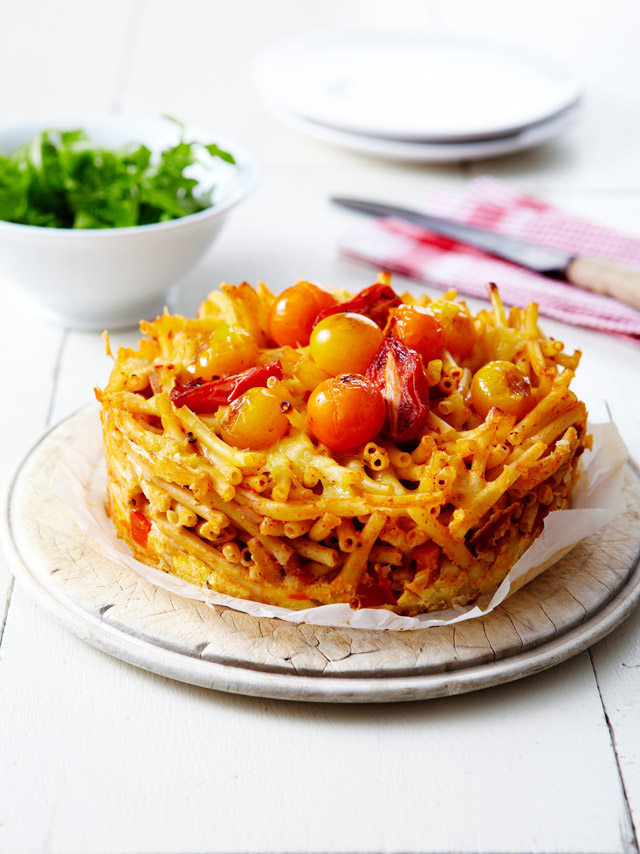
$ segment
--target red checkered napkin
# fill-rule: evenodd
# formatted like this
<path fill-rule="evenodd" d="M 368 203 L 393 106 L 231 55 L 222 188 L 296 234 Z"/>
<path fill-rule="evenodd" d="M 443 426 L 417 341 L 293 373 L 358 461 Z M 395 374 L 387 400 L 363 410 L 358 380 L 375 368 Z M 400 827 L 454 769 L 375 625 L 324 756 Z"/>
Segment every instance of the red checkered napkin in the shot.
<path fill-rule="evenodd" d="M 367 262 L 380 269 L 399 273 L 439 287 L 454 288 L 459 292 L 474 297 L 487 298 L 487 282 L 495 281 L 506 304 L 523 306 L 532 301 L 538 303 L 540 313 L 564 322 L 609 332 L 640 343 L 640 312 L 616 300 L 547 278 L 447 238 L 432 233 L 421 227 L 396 219 L 371 220 L 342 239 L 340 249 L 344 254 Z M 530 242 L 576 254 L 597 256 L 640 269 L 640 239 L 625 236 L 567 214 L 532 197 L 521 194 L 493 178 L 483 177 L 472 181 L 462 195 L 434 190 L 426 200 L 423 208 L 425 212 L 519 237 Z"/>

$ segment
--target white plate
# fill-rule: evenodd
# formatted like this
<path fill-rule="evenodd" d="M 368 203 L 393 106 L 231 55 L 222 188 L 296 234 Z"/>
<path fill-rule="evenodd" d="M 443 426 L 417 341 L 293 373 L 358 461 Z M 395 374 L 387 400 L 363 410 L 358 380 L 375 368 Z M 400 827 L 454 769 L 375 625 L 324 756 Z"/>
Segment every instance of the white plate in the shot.
<path fill-rule="evenodd" d="M 554 118 L 510 135 L 498 138 L 454 143 L 436 143 L 396 140 L 342 131 L 287 112 L 271 103 L 270 111 L 285 124 L 308 135 L 352 151 L 397 160 L 412 162 L 449 162 L 481 159 L 504 155 L 532 148 L 549 141 L 574 126 L 580 111 L 579 106 L 570 108 Z"/>
<path fill-rule="evenodd" d="M 582 88 L 574 75 L 546 58 L 519 48 L 456 37 L 403 33 L 328 33 L 301 34 L 268 47 L 258 58 L 255 68 L 256 84 L 267 102 L 292 115 L 342 131 L 398 140 L 430 142 L 461 142 L 505 136 L 552 118 L 578 103 Z"/>

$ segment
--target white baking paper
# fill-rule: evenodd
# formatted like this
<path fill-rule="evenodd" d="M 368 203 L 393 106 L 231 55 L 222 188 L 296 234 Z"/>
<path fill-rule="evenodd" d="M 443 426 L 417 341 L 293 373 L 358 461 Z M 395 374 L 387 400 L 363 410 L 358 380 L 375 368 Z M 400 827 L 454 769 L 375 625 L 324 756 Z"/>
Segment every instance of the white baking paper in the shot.
<path fill-rule="evenodd" d="M 493 596 L 483 596 L 475 605 L 410 617 L 401 616 L 382 609 L 354 610 L 347 604 L 326 605 L 299 611 L 257 603 L 212 592 L 144 564 L 135 559 L 124 542 L 117 537 L 114 527 L 105 510 L 106 480 L 100 422 L 97 408 L 92 407 L 74 418 L 74 440 L 65 448 L 54 474 L 53 490 L 68 506 L 80 527 L 114 560 L 127 566 L 152 583 L 174 594 L 232 608 L 255 616 L 277 618 L 290 622 L 329 626 L 384 630 L 413 630 L 454 623 L 485 615 L 560 558 L 579 541 L 591 535 L 626 510 L 623 489 L 624 466 L 629 454 L 613 422 L 588 424 L 594 443 L 593 451 L 583 454 L 584 468 L 573 495 L 572 509 L 552 512 L 546 519 L 544 531 L 512 569 Z"/>

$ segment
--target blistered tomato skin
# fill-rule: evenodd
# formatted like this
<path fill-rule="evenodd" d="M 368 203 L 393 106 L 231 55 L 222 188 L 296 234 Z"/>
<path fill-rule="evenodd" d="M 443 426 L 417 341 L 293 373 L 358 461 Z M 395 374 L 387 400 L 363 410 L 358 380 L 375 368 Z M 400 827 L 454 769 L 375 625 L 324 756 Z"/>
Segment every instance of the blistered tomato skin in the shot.
<path fill-rule="evenodd" d="M 364 374 L 383 339 L 383 333 L 374 321 L 360 314 L 354 313 L 337 313 L 327 317 L 314 327 L 310 340 L 311 353 L 315 362 L 321 369 L 334 376 L 344 373 L 355 373 Z"/>
<path fill-rule="evenodd" d="M 242 327 L 223 324 L 212 334 L 207 342 L 199 351 L 194 362 L 185 366 L 186 379 L 200 378 L 205 381 L 209 381 L 216 377 L 222 377 L 242 372 L 255 365 L 259 354 L 259 347 L 254 337 Z"/>
<path fill-rule="evenodd" d="M 476 332 L 472 317 L 465 307 L 453 302 L 442 300 L 429 303 L 429 309 L 435 316 L 439 322 L 444 332 L 445 346 L 453 355 L 462 359 L 468 355 L 475 344 Z"/>
<path fill-rule="evenodd" d="M 307 415 L 310 427 L 317 440 L 332 450 L 341 452 L 352 450 L 375 438 L 382 428 L 385 420 L 386 409 L 382 395 L 367 378 L 359 374 L 343 374 L 320 383 L 310 396 L 307 407 Z"/>
<path fill-rule="evenodd" d="M 308 345 L 314 322 L 320 311 L 337 305 L 337 300 L 333 295 L 311 283 L 302 281 L 284 291 L 275 301 L 271 307 L 269 315 L 269 328 L 270 336 L 278 346 L 288 345 L 294 347 Z"/>
<path fill-rule="evenodd" d="M 257 387 L 249 390 L 229 406 L 220 423 L 220 434 L 224 441 L 237 448 L 257 450 L 269 447 L 285 435 L 289 426 L 289 421 L 286 415 L 287 407 L 283 397 L 271 388 Z"/>
<path fill-rule="evenodd" d="M 395 310 L 390 327 L 391 334 L 400 340 L 407 346 L 416 351 L 422 358 L 425 365 L 431 360 L 441 357 L 445 342 L 445 335 L 441 324 L 433 312 L 426 308 L 419 306 L 401 305 Z"/>
<path fill-rule="evenodd" d="M 535 403 L 528 380 L 518 368 L 510 362 L 502 361 L 494 361 L 486 364 L 475 373 L 471 383 L 471 399 L 473 407 L 482 417 L 486 417 L 491 408 L 495 406 L 504 413 L 515 416 L 518 420 L 526 415 L 533 407 Z"/>

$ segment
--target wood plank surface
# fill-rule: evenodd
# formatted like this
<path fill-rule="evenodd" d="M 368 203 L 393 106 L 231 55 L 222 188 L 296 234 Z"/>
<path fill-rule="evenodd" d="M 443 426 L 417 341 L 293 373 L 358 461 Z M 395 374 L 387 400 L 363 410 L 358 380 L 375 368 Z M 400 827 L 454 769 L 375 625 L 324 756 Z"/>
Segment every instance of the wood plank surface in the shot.
<path fill-rule="evenodd" d="M 0 296 L 6 316 L 12 318 L 11 323 L 4 323 L 0 341 L 0 363 L 4 366 L 2 379 L 3 409 L 6 431 L 0 446 L 0 483 L 4 485 L 28 449 L 45 427 L 50 416 L 52 394 L 64 333 L 35 317 L 10 288 L 0 280 Z M 0 634 L 1 638 L 13 583 L 12 577 L 2 554 L 0 552 Z"/>
<path fill-rule="evenodd" d="M 611 852 L 628 851 L 630 835 L 617 769 L 588 658 L 583 656 L 528 680 L 474 694 L 407 705 L 323 706 L 236 697 L 186 686 L 132 668 L 81 643 L 59 627 L 18 588 L 11 611 L 0 666 L 6 723 L 0 733 L 0 754 L 14 784 L 2 794 L 2 850 L 97 854 L 105 851 L 166 852 L 418 851 Z"/>
<path fill-rule="evenodd" d="M 215 247 L 182 282 L 181 310 L 191 313 L 206 291 L 223 280 L 264 280 L 277 291 L 301 277 L 355 289 L 370 283 L 371 270 L 340 258 L 337 241 L 356 220 L 328 206 L 327 197 L 337 192 L 417 205 L 434 185 L 458 189 L 473 175 L 492 173 L 567 210 L 629 233 L 640 234 L 640 66 L 637 61 L 638 4 L 634 0 L 542 2 L 534 8 L 501 0 L 398 0 L 392 5 L 358 0 L 309 5 L 287 0 L 222 2 L 218 0 L 128 0 L 89 4 L 74 0 L 5 0 L 0 35 L 0 75 L 3 121 L 54 109 L 117 109 L 171 113 L 237 135 L 261 161 L 261 183 L 247 203 L 234 212 Z M 497 854 L 638 851 L 631 817 L 640 822 L 639 730 L 640 686 L 640 618 L 637 614 L 591 651 L 537 676 L 473 694 L 403 705 L 326 706 L 239 697 L 189 687 L 131 667 L 80 642 L 51 619 L 18 585 L 13 591 L 4 634 L 1 627 L 11 580 L 0 558 L 0 851 L 15 854 L 37 851 L 130 854 L 228 852 L 483 852 Z M 342 151 L 288 130 L 267 114 L 251 88 L 251 64 L 258 49 L 280 35 L 318 27 L 466 32 L 534 47 L 574 66 L 584 77 L 588 92 L 582 122 L 562 138 L 535 151 L 475 164 L 399 165 Z M 3 328 L 0 338 L 3 408 L 0 477 L 3 481 L 50 416 L 54 421 L 87 402 L 108 368 L 98 336 L 62 331 L 32 317 L 1 284 Z M 634 458 L 640 460 L 639 348 L 575 327 L 545 321 L 545 330 L 585 353 L 574 388 L 589 401 L 605 397 Z M 336 670 L 348 662 L 346 637 L 328 632 L 317 648 Z M 484 641 L 471 625 L 445 640 L 468 656 Z M 550 623 L 581 612 L 569 592 L 544 610 Z M 490 643 L 502 638 L 521 643 L 507 613 L 486 633 Z M 434 650 L 424 646 L 416 662 L 423 667 L 435 660 Z M 362 638 L 351 651 L 372 654 L 370 641 Z M 285 641 L 276 631 L 270 641 L 278 654 Z M 27 394 L 35 375 L 38 393 Z"/>
<path fill-rule="evenodd" d="M 632 819 L 636 829 L 640 823 L 640 702 L 640 615 L 636 612 L 621 628 L 592 648 L 590 653 L 607 716 L 607 721 L 621 772 L 625 795 L 629 805 Z"/>
<path fill-rule="evenodd" d="M 0 30 L 0 83 L 2 94 L 2 118 L 4 122 L 40 114 L 79 111 L 90 112 L 117 108 L 121 69 L 127 65 L 127 51 L 131 49 L 126 35 L 133 31 L 138 3 L 130 0 L 110 0 L 108 5 L 95 4 L 91 6 L 81 0 L 64 0 L 58 3 L 30 2 L 12 2 L 2 3 L 3 21 Z"/>
<path fill-rule="evenodd" d="M 38 114 L 77 110 L 88 111 L 113 108 L 115 102 L 126 35 L 135 7 L 129 0 L 115 0 L 100 16 L 100 39 L 90 36 L 95 23 L 82 0 L 67 0 L 62 4 L 5 2 L 2 9 L 3 22 L 0 32 L 0 83 L 3 121 L 8 122 Z M 0 444 L 0 482 L 4 483 L 31 443 L 45 427 L 51 418 L 60 357 L 65 341 L 63 331 L 35 315 L 30 305 L 0 276 L 0 299 L 2 303 L 3 330 L 0 339 L 0 360 L 13 368 L 3 372 L 2 384 L 5 400 L 13 401 L 7 439 Z M 5 562 L 0 558 L 0 637 L 2 632 L 12 584 Z"/>
<path fill-rule="evenodd" d="M 640 85 L 640 69 L 633 40 L 624 35 L 627 28 L 637 31 L 640 26 L 640 7 L 631 0 L 612 0 L 605 11 L 598 2 L 584 2 L 578 7 L 570 3 L 557 4 L 552 0 L 543 0 L 537 6 L 537 14 L 527 16 L 525 24 L 516 5 L 504 0 L 491 0 L 486 4 L 469 4 L 462 0 L 453 0 L 442 7 L 443 27 L 452 26 L 466 33 L 520 46 L 524 52 L 533 44 L 550 59 L 561 60 L 579 74 L 585 89 L 584 109 L 579 123 L 552 145 L 541 147 L 514 158 L 493 159 L 471 166 L 472 175 L 491 174 L 529 189 L 541 186 L 563 189 L 597 190 L 609 194 L 625 194 L 640 191 L 640 162 L 635 152 L 640 144 L 640 129 L 627 93 Z"/>

